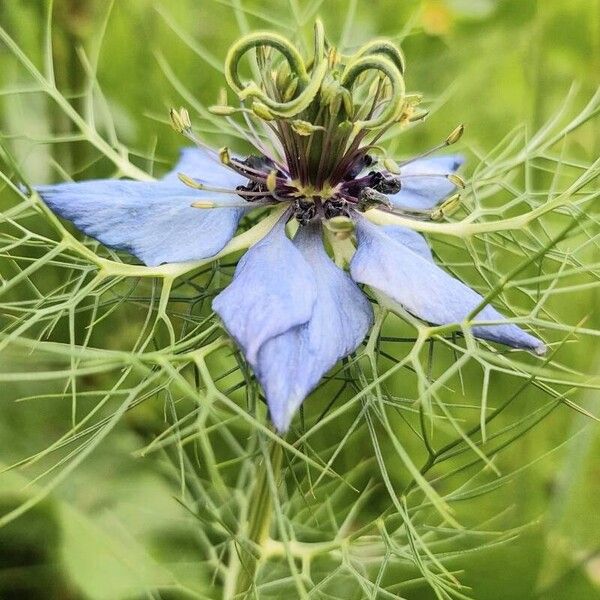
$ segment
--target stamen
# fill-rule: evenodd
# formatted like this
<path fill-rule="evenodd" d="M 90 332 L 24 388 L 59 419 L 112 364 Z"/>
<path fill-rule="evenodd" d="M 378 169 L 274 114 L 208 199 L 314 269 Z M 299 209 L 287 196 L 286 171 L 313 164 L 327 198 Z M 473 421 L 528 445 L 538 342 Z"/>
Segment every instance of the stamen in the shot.
<path fill-rule="evenodd" d="M 430 173 L 427 172 L 423 173 L 412 173 L 404 175 L 400 175 L 401 179 L 422 178 L 427 178 L 431 177 L 438 178 L 444 178 L 450 181 L 458 187 L 464 188 L 465 186 L 464 180 L 457 175 L 453 173 Z"/>
<path fill-rule="evenodd" d="M 383 161 L 383 165 L 386 169 L 388 171 L 394 174 L 400 174 L 400 168 L 397 162 L 390 158 L 385 158 Z"/>
<path fill-rule="evenodd" d="M 242 112 L 247 109 L 233 107 L 226 105 L 211 105 L 207 110 L 212 114 L 219 116 L 231 116 L 240 112 Z"/>
<path fill-rule="evenodd" d="M 446 200 L 438 207 L 431 212 L 431 219 L 435 221 L 442 220 L 444 217 L 449 216 L 457 210 L 460 204 L 461 199 L 460 194 L 457 193 L 450 197 Z"/>
<path fill-rule="evenodd" d="M 459 175 L 452 173 L 447 175 L 446 176 L 446 177 L 452 184 L 461 189 L 465 189 L 466 185 L 465 181 Z"/>
<path fill-rule="evenodd" d="M 427 220 L 438 221 L 455 212 L 460 205 L 461 199 L 460 194 L 456 193 L 448 198 L 441 204 L 439 206 L 432 209 L 418 210 L 410 210 L 393 207 L 379 206 L 379 209 L 389 213 L 411 218 L 417 220 Z"/>
<path fill-rule="evenodd" d="M 451 145 L 459 141 L 462 136 L 464 132 L 464 124 L 461 124 L 455 128 L 448 136 L 445 141 L 445 145 Z"/>
<path fill-rule="evenodd" d="M 461 124 L 454 129 L 447 137 L 443 142 L 420 154 L 400 163 L 400 167 L 406 165 L 426 157 L 446 147 L 455 143 L 459 140 L 462 135 L 464 131 L 464 126 L 465 125 Z"/>
<path fill-rule="evenodd" d="M 275 170 L 271 170 L 273 171 L 270 171 L 266 178 L 266 186 L 269 192 L 273 193 L 276 189 L 277 185 L 277 174 Z"/>
<path fill-rule="evenodd" d="M 183 106 L 178 111 L 172 107 L 169 112 L 172 126 L 174 130 L 178 133 L 183 133 L 187 130 L 191 130 L 191 123 L 188 111 Z"/>
<path fill-rule="evenodd" d="M 386 195 L 375 190 L 369 187 L 364 187 L 359 194 L 357 208 L 362 212 L 374 207 L 379 207 L 384 206 L 388 208 L 392 207 L 390 200 Z"/>
<path fill-rule="evenodd" d="M 188 176 L 183 173 L 178 173 L 177 176 L 179 180 L 187 186 L 191 188 L 200 190 L 204 188 L 203 184 L 199 183 L 194 179 Z"/>
<path fill-rule="evenodd" d="M 216 193 L 229 194 L 247 196 L 265 196 L 266 192 L 240 190 L 239 188 L 233 189 L 220 187 L 208 186 L 182 173 L 178 173 L 177 175 L 180 181 L 190 188 L 205 191 Z"/>
<path fill-rule="evenodd" d="M 247 203 L 236 202 L 224 203 L 220 203 L 215 201 L 207 200 L 200 200 L 194 202 L 190 204 L 190 207 L 202 209 L 236 208 L 247 208 L 250 206 L 254 207 L 259 206 L 272 206 L 278 204 L 277 202 L 273 202 L 255 203 L 251 205 Z"/>
<path fill-rule="evenodd" d="M 231 157 L 229 149 L 226 147 L 222 147 L 224 148 L 219 149 L 218 154 L 220 160 L 222 164 L 229 166 L 231 163 Z"/>
<path fill-rule="evenodd" d="M 302 136 L 309 136 L 317 131 L 325 131 L 325 127 L 321 126 L 317 126 L 312 124 L 307 121 L 299 120 L 295 120 L 291 122 L 292 129 L 297 133 Z"/>

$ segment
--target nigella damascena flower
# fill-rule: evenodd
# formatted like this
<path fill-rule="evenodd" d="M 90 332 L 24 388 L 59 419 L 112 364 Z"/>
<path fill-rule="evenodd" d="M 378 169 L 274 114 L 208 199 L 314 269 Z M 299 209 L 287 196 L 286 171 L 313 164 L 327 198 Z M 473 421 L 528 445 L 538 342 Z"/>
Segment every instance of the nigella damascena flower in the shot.
<path fill-rule="evenodd" d="M 257 153 L 238 159 L 226 149 L 216 152 L 204 146 L 194 137 L 186 112 L 172 112 L 173 125 L 198 145 L 184 150 L 175 170 L 156 182 L 102 180 L 37 187 L 46 205 L 109 247 L 127 250 L 149 266 L 212 257 L 224 248 L 235 232 L 242 217 L 255 210 L 264 214 L 278 206 L 282 217 L 240 260 L 231 283 L 212 302 L 229 334 L 235 339 L 262 386 L 275 427 L 284 432 L 300 404 L 334 363 L 358 349 L 373 321 L 372 306 L 358 284 L 363 284 L 390 305 L 397 305 L 426 322 L 439 325 L 464 322 L 482 302 L 481 296 L 436 265 L 424 237 L 407 227 L 374 224 L 381 212 L 418 220 L 439 218 L 457 198 L 444 201 L 462 181 L 455 173 L 463 161 L 459 156 L 422 156 L 400 164 L 382 156 L 377 142 L 393 127 L 423 117 L 416 109 L 420 97 L 405 94 L 403 56 L 391 42 L 378 40 L 362 47 L 352 56 L 343 56 L 325 45 L 322 27 L 316 24 L 314 56 L 306 62 L 292 44 L 276 34 L 262 33 L 245 37 L 232 47 L 226 59 L 226 79 L 243 104 L 239 109 L 220 104 L 211 111 L 230 120 L 241 114 Z M 485 305 L 471 321 L 474 336 L 542 354 L 544 343 L 503 318 L 491 305 Z M 254 48 L 259 81 L 244 83 L 239 74 L 241 57 Z M 331 251 L 350 260 L 347 272 L 330 258 Z M 440 147 L 456 142 L 463 130 L 458 127 Z"/>

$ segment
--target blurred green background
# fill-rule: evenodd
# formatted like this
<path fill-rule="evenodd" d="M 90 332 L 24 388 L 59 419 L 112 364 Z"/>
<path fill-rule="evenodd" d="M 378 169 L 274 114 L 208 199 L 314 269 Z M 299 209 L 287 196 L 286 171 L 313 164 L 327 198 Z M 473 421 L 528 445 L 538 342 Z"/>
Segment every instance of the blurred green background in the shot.
<path fill-rule="evenodd" d="M 345 0 L 326 0 L 318 10 L 333 41 L 348 27 L 350 45 L 358 45 L 376 35 L 400 40 L 408 62 L 408 88 L 423 92 L 435 108 L 426 124 L 411 131 L 396 144 L 400 155 L 415 154 L 441 141 L 457 123 L 466 123 L 465 146 L 477 153 L 491 149 L 517 125 L 526 123 L 532 133 L 557 111 L 575 81 L 583 103 L 600 84 L 600 0 L 360 0 L 353 16 Z M 161 427 L 162 407 L 148 404 L 129 414 L 97 451 L 44 501 L 0 531 L 0 599 L 67 599 L 188 598 L 183 590 L 157 593 L 152 588 L 171 570 L 195 581 L 196 589 L 210 589 L 195 567 L 195 537 L 184 509 L 174 500 L 178 489 L 160 457 L 136 458 L 133 453 L 147 441 L 147 431 Z M 83 47 L 93 54 L 103 36 L 97 76 L 121 139 L 139 155 L 141 166 L 149 166 L 144 157 L 156 155 L 155 169 L 163 169 L 175 159 L 182 140 L 167 126 L 167 108 L 190 103 L 173 87 L 174 76 L 206 106 L 215 102 L 224 81 L 216 68 L 239 32 L 237 19 L 228 0 L 117 0 L 106 24 L 106 0 L 55 0 L 52 37 L 57 83 L 78 110 L 84 110 L 79 94 L 87 76 L 77 48 Z M 517 539 L 499 547 L 460 557 L 452 563 L 475 598 L 484 600 L 529 599 L 584 600 L 600 598 L 600 429 L 582 416 L 562 407 L 503 454 L 501 467 L 509 472 L 536 461 L 505 485 L 468 507 L 484 521 L 507 508 L 509 516 L 497 526 L 528 524 Z M 0 132 L 33 182 L 60 180 L 58 165 L 76 177 L 108 176 L 112 168 L 81 143 L 45 144 L 45 137 L 73 133 L 63 115 L 43 95 L 3 93 L 32 82 L 10 54 L 0 44 Z M 43 448 L 70 427 L 70 400 L 12 402 L 16 398 L 41 394 L 40 384 L 23 382 L 0 388 L 0 465 L 8 465 Z M 3 0 L 0 4 L 0 22 L 36 64 L 41 64 L 47 4 L 39 0 Z M 277 0 L 245 1 L 248 12 L 240 18 L 256 29 L 292 24 L 289 3 Z M 0 514 L 34 496 L 35 486 L 23 487 L 37 473 L 36 469 L 1 476 Z M 599 122 L 576 133 L 568 152 L 583 160 L 594 160 L 600 153 Z M 595 372 L 600 352 L 589 342 L 571 346 L 571 365 L 585 372 Z M 583 292 L 576 300 L 580 312 L 589 314 L 588 327 L 600 327 L 597 292 Z M 514 420 L 545 398 L 531 393 L 512 412 Z M 597 413 L 597 392 L 577 397 L 588 410 Z M 122 327 L 104 331 L 106 336 L 128 336 L 124 321 Z M 431 598 L 426 588 L 418 588 L 409 598 Z M 566 305 L 561 308 L 567 315 L 575 307 Z"/>

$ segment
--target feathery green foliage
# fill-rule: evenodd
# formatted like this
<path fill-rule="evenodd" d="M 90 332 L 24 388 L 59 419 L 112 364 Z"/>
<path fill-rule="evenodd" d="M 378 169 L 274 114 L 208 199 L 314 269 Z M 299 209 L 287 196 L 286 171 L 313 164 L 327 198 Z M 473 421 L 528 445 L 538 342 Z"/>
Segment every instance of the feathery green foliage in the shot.
<path fill-rule="evenodd" d="M 483 343 L 450 327 L 429 327 L 406 314 L 401 318 L 381 308 L 367 343 L 333 371 L 305 403 L 301 417 L 284 440 L 271 430 L 255 379 L 210 310 L 211 300 L 230 280 L 236 261 L 255 231 L 274 221 L 243 221 L 240 233 L 216 260 L 146 268 L 79 235 L 55 217 L 29 189 L 42 178 L 63 179 L 113 175 L 142 179 L 164 172 L 180 140 L 168 129 L 167 106 L 186 104 L 198 134 L 216 144 L 245 148 L 235 126 L 208 113 L 221 85 L 223 51 L 236 36 L 258 26 L 279 30 L 302 46 L 316 15 L 321 14 L 342 47 L 353 48 L 379 30 L 389 4 L 370 16 L 358 2 L 345 3 L 346 20 L 320 0 L 280 4 L 222 0 L 212 3 L 141 2 L 127 7 L 110 2 L 73 2 L 80 12 L 70 12 L 58 1 L 39 10 L 24 3 L 0 8 L 2 132 L 0 152 L 0 384 L 4 413 L 38 414 L 16 449 L 0 456 L 6 464 L 6 485 L 20 492 L 3 508 L 0 525 L 9 528 L 43 513 L 51 501 L 65 532 L 63 563 L 82 598 L 231 598 L 249 584 L 256 598 L 491 598 L 470 571 L 471 561 L 502 551 L 531 534 L 528 524 L 540 507 L 521 518 L 507 515 L 512 492 L 555 449 L 559 453 L 581 427 L 588 432 L 595 407 L 588 402 L 600 385 L 596 364 L 600 323 L 593 309 L 600 285 L 598 120 L 600 95 L 583 75 L 584 87 L 564 84 L 549 94 L 541 79 L 519 91 L 534 95 L 533 127 L 516 124 L 523 116 L 509 113 L 519 103 L 496 97 L 504 89 L 476 70 L 484 59 L 511 85 L 509 67 L 497 55 L 470 59 L 469 53 L 484 37 L 468 28 L 490 28 L 489 52 L 502 43 L 511 20 L 501 14 L 464 25 L 464 51 L 443 53 L 418 29 L 437 2 L 414 3 L 389 26 L 408 54 L 408 75 L 424 86 L 432 119 L 387 142 L 399 155 L 414 153 L 452 128 L 451 118 L 467 121 L 484 139 L 467 134 L 468 176 L 460 210 L 444 223 L 421 223 L 440 263 L 474 287 L 512 319 L 548 341 L 549 353 L 543 360 Z M 87 513 L 78 493 L 64 491 L 108 450 L 113 455 L 134 453 L 131 499 L 137 511 L 148 511 L 153 527 L 136 525 L 129 532 Z M 521 26 L 521 37 L 534 30 L 540 39 L 530 49 L 543 72 L 546 23 L 559 13 L 541 12 Z M 90 556 L 98 557 L 103 570 L 119 565 L 114 582 L 87 578 Z M 531 439 L 576 414 L 573 433 L 562 429 L 539 445 Z M 541 575 L 540 589 L 553 590 L 557 577 Z M 87 485 L 102 486 L 102 467 L 95 476 Z M 432 84 L 427 72 L 442 74 L 440 86 Z M 93 552 L 76 547 L 88 535 Z M 444 90 L 451 71 L 457 79 Z"/>

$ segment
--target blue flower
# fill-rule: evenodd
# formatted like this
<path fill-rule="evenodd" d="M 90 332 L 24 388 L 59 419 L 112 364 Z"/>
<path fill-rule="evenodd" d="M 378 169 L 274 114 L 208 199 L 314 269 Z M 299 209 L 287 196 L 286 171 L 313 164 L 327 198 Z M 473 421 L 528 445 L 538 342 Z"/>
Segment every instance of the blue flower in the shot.
<path fill-rule="evenodd" d="M 507 320 L 490 305 L 482 305 L 482 296 L 437 266 L 425 238 L 411 229 L 396 225 L 376 226 L 370 218 L 379 211 L 415 219 L 440 218 L 460 179 L 455 174 L 463 159 L 455 155 L 416 158 L 403 164 L 374 158 L 374 144 L 364 142 L 394 126 L 419 117 L 415 110 L 418 101 L 404 94 L 402 58 L 387 41 L 368 46 L 344 63 L 328 58 L 323 68 L 325 50 L 317 30 L 314 60 L 304 63 L 284 39 L 268 34 L 251 37 L 231 50 L 226 67 L 229 83 L 244 101 L 252 100 L 252 119 L 267 121 L 264 130 L 272 143 L 257 143 L 259 154 L 236 159 L 225 149 L 219 153 L 201 147 L 185 149 L 175 169 L 157 182 L 102 180 L 39 186 L 37 192 L 51 209 L 108 247 L 127 250 L 149 266 L 207 258 L 218 254 L 234 236 L 241 218 L 248 212 L 285 204 L 283 216 L 267 234 L 250 247 L 237 266 L 232 282 L 213 300 L 213 308 L 242 351 L 263 388 L 273 423 L 280 432 L 286 432 L 298 407 L 330 368 L 359 348 L 373 322 L 373 310 L 360 285 L 364 285 L 389 306 L 398 306 L 421 320 L 436 325 L 461 324 L 469 318 L 473 336 L 542 354 L 545 344 Z M 274 46 L 284 54 L 288 71 L 263 68 L 263 86 L 243 86 L 235 71 L 241 55 L 260 44 Z M 382 72 L 390 85 L 375 87 L 375 96 L 362 101 L 378 110 L 358 110 L 362 89 L 356 78 L 370 69 Z M 333 246 L 356 241 L 348 272 L 333 262 L 324 243 Z M 174 113 L 173 124 L 190 139 L 195 139 L 185 113 Z M 215 107 L 214 112 L 229 116 L 236 113 L 232 107 Z M 278 98 L 290 96 L 286 91 L 295 79 L 297 85 L 286 103 Z M 272 87 L 282 90 L 275 100 L 265 93 Z M 445 146 L 459 138 L 462 128 L 449 136 Z M 296 221 L 296 233 L 291 237 L 287 224 Z M 328 80 L 327 68 L 339 72 Z M 258 141 L 253 130 L 248 139 Z"/>
<path fill-rule="evenodd" d="M 214 299 L 213 306 L 231 335 L 235 338 L 264 389 L 273 422 L 280 431 L 286 431 L 297 408 L 329 369 L 358 348 L 372 325 L 372 306 L 356 283 L 368 285 L 423 320 L 435 324 L 461 323 L 483 298 L 435 264 L 425 238 L 406 227 L 374 225 L 358 211 L 352 212 L 356 227 L 357 250 L 350 264 L 350 275 L 334 264 L 324 248 L 322 219 L 317 217 L 300 226 L 293 240 L 288 237 L 285 228 L 288 212 L 263 239 L 250 248 L 239 262 L 232 283 Z M 247 181 L 221 163 L 206 150 L 186 148 L 175 170 L 158 182 L 103 180 L 42 186 L 36 188 L 50 209 L 75 223 L 84 232 L 108 246 L 129 251 L 148 265 L 206 258 L 218 253 L 232 237 L 242 215 L 254 206 L 226 208 L 240 199 L 226 194 L 220 208 L 198 209 L 190 205 L 210 193 L 186 186 L 177 179 L 176 172 L 185 172 L 203 183 L 233 188 Z M 390 198 L 408 210 L 436 206 L 452 189 L 439 167 L 454 169 L 462 162 L 457 156 L 416 160 L 411 166 L 410 173 L 424 172 L 426 177 L 409 179 L 411 183 Z M 473 333 L 478 337 L 537 352 L 543 351 L 543 343 L 511 323 L 502 323 L 504 318 L 488 304 L 474 318 Z M 476 325 L 477 321 L 500 322 L 495 325 Z M 428 177 L 433 171 L 439 177 Z"/>

